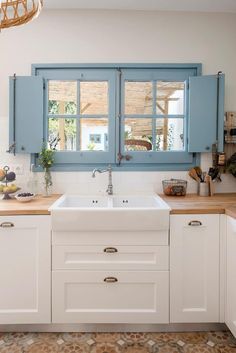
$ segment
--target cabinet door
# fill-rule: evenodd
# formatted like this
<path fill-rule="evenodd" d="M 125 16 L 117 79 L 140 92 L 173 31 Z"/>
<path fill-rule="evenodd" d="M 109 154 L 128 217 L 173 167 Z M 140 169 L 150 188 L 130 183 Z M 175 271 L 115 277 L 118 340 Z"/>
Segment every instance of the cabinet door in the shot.
<path fill-rule="evenodd" d="M 174 323 L 195 322 L 219 322 L 219 215 L 172 215 L 170 223 L 170 321 Z"/>
<path fill-rule="evenodd" d="M 39 323 L 50 323 L 51 319 L 50 310 L 50 216 L 20 216 L 6 217 L 2 216 L 0 219 L 0 281 L 1 285 L 0 296 L 0 324 L 16 324 Z"/>
<path fill-rule="evenodd" d="M 227 217 L 227 253 L 226 288 L 226 323 L 229 328 L 236 338 L 236 277 L 235 273 L 236 265 L 236 220 L 230 217 Z"/>
<path fill-rule="evenodd" d="M 53 323 L 153 323 L 168 323 L 169 319 L 169 275 L 168 271 L 103 271 L 77 271 L 54 271 L 52 275 L 53 279 L 52 286 L 53 290 L 52 299 L 53 306 L 52 313 L 52 319 Z"/>

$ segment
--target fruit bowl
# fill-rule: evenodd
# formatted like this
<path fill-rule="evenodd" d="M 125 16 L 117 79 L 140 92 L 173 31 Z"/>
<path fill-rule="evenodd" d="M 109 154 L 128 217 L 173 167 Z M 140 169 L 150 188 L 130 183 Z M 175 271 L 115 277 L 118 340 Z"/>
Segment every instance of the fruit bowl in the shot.
<path fill-rule="evenodd" d="M 16 195 L 15 196 L 16 200 L 20 202 L 28 202 L 35 198 L 36 195 L 32 193 L 20 193 Z"/>
<path fill-rule="evenodd" d="M 15 194 L 16 192 L 20 190 L 21 189 L 17 187 L 16 189 L 11 191 L 12 190 L 7 191 L 3 192 L 5 191 L 0 192 L 0 194 L 4 195 L 3 200 L 8 200 L 13 198 L 9 195 L 11 194 Z"/>

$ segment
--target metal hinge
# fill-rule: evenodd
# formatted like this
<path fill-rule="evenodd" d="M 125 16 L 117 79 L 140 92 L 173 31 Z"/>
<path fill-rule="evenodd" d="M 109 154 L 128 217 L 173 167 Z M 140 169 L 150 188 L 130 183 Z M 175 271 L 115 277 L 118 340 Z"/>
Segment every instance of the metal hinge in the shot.
<path fill-rule="evenodd" d="M 43 87 L 44 91 L 46 88 L 46 84 L 47 83 L 43 82 Z"/>

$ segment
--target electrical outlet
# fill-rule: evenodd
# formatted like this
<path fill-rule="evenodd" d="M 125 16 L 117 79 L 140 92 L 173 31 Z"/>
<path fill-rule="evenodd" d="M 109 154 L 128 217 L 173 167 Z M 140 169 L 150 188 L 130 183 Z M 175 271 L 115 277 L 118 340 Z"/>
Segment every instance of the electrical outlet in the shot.
<path fill-rule="evenodd" d="M 11 169 L 14 173 L 15 172 L 16 175 L 23 175 L 24 173 L 24 169 L 23 164 L 16 164 L 12 165 Z"/>

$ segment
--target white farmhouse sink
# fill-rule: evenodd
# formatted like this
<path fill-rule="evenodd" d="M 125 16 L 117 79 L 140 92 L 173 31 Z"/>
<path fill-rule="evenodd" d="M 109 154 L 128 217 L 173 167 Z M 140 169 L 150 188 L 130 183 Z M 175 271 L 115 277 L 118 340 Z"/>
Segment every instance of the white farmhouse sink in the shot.
<path fill-rule="evenodd" d="M 105 196 L 103 197 L 94 195 L 90 196 L 68 195 L 62 195 L 50 208 L 52 219 L 52 227 L 53 231 L 129 231 L 156 230 L 166 230 L 169 226 L 169 214 L 170 208 L 158 195 L 141 195 Z"/>
<path fill-rule="evenodd" d="M 54 205 L 59 208 L 94 208 L 105 207 L 109 207 L 111 200 L 107 197 L 95 196 L 97 197 L 88 196 L 68 195 L 63 195 Z"/>

